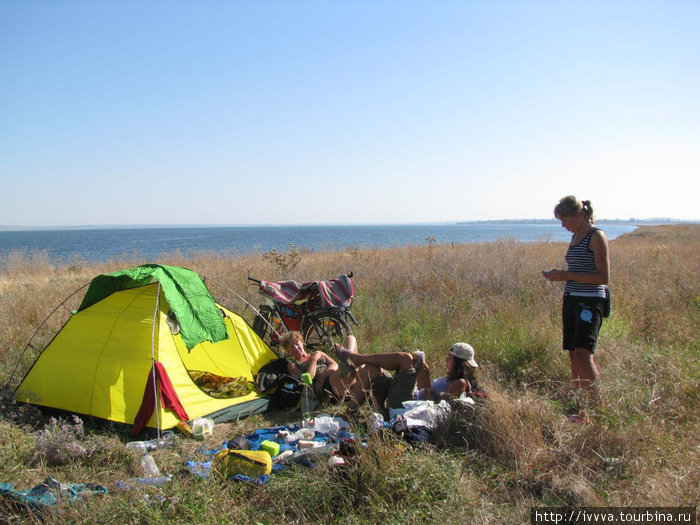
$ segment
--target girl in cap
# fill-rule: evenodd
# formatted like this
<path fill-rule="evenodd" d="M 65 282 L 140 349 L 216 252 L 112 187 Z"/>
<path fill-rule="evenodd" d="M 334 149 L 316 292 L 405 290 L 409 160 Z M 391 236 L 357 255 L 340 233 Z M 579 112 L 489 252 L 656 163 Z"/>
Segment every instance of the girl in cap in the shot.
<path fill-rule="evenodd" d="M 379 408 L 401 408 L 403 401 L 414 399 L 425 399 L 437 401 L 461 396 L 463 393 L 472 394 L 480 393 L 476 378 L 477 363 L 474 359 L 474 349 L 469 344 L 459 342 L 451 347 L 446 360 L 447 375 L 430 382 L 430 368 L 424 360 L 422 352 L 393 352 L 373 354 L 352 353 L 341 347 L 336 346 L 334 350 L 338 360 L 351 368 L 362 365 L 363 369 L 357 373 L 359 379 L 351 389 L 352 394 L 350 402 L 351 409 L 363 403 L 369 389 L 378 402 Z M 387 381 L 386 371 L 394 371 L 395 375 Z M 386 401 L 387 407 L 383 406 Z"/>
<path fill-rule="evenodd" d="M 593 211 L 590 201 L 580 201 L 574 196 L 570 195 L 561 199 L 554 209 L 554 216 L 561 221 L 562 226 L 573 234 L 565 259 L 568 265 L 568 270 L 553 269 L 542 273 L 548 281 L 565 281 L 562 311 L 563 335 L 563 348 L 569 351 L 572 379 L 575 388 L 584 388 L 587 395 L 591 391 L 595 396 L 597 401 L 603 404 L 602 396 L 596 390 L 591 388 L 600 377 L 593 358 L 604 313 L 609 275 L 609 253 L 607 239 L 603 231 L 593 226 Z M 572 416 L 570 420 L 576 422 L 584 422 L 583 418 Z"/>
<path fill-rule="evenodd" d="M 470 395 L 481 394 L 476 377 L 476 370 L 478 366 L 474 358 L 475 353 L 473 347 L 466 343 L 458 342 L 451 347 L 446 359 L 447 374 L 434 380 L 430 380 L 430 369 L 426 363 L 422 364 L 421 368 L 418 372 L 417 383 L 418 390 L 414 392 L 413 399 L 426 399 L 438 402 L 443 399 L 457 398 L 464 394 Z"/>

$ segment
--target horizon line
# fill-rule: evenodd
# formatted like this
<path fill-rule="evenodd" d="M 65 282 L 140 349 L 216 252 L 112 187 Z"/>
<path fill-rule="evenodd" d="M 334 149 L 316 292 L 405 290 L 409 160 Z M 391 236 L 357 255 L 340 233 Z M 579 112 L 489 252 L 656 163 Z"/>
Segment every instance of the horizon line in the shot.
<path fill-rule="evenodd" d="M 0 231 L 24 231 L 102 229 L 147 229 L 170 228 L 206 228 L 229 227 L 324 227 L 347 226 L 392 226 L 468 224 L 487 223 L 555 223 L 557 219 L 551 218 L 530 218 L 528 219 L 498 219 L 434 221 L 400 222 L 324 223 L 187 223 L 151 223 L 91 224 L 61 225 L 50 226 L 46 225 L 0 225 Z M 654 217 L 656 218 L 599 219 L 595 222 L 620 223 L 640 223 L 644 224 L 651 223 L 696 223 L 700 221 L 696 219 L 679 219 L 664 217 Z"/>

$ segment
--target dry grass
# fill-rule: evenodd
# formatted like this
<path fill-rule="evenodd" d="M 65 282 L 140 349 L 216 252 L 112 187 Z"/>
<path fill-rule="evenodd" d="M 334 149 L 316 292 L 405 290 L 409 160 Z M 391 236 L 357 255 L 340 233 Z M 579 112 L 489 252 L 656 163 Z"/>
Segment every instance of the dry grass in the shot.
<path fill-rule="evenodd" d="M 372 443 L 354 467 L 341 476 L 329 470 L 290 469 L 262 487 L 209 483 L 182 474 L 168 487 L 151 491 L 166 498 L 166 504 L 149 505 L 142 490 L 56 509 L 56 521 L 91 522 L 168 522 L 174 518 L 210 523 L 250 520 L 271 523 L 379 523 L 416 522 L 486 523 L 527 522 L 532 505 L 696 505 L 700 497 L 698 386 L 700 382 L 698 326 L 700 311 L 700 225 L 642 228 L 611 242 L 613 315 L 605 322 L 597 355 L 607 409 L 594 414 L 591 426 L 565 424 L 565 415 L 577 402 L 569 386 L 568 358 L 560 348 L 559 306 L 561 287 L 541 279 L 539 269 L 563 266 L 564 244 L 547 242 L 520 243 L 507 239 L 488 244 L 442 245 L 388 249 L 353 247 L 337 252 L 298 251 L 230 258 L 204 253 L 188 260 L 177 254 L 165 255 L 159 262 L 189 267 L 203 275 L 217 300 L 239 312 L 245 307 L 236 294 L 257 305 L 258 297 L 245 276 L 304 281 L 354 271 L 357 296 L 353 308 L 360 325 L 354 328 L 364 352 L 424 349 L 436 376 L 444 371 L 444 351 L 457 339 L 473 343 L 492 397 L 477 411 L 452 415 L 433 445 L 405 449 L 395 441 Z M 90 265 L 76 258 L 69 266 L 57 266 L 43 254 L 10 253 L 0 259 L 0 357 L 5 378 L 24 345 L 41 321 L 69 294 L 96 275 L 152 261 L 133 259 Z M 102 445 L 89 460 L 56 467 L 42 462 L 37 447 L 36 428 L 0 419 L 0 480 L 28 488 L 50 474 L 65 482 L 96 481 L 107 485 L 138 474 L 137 461 L 123 450 L 123 437 L 114 433 L 97 433 Z M 216 427 L 210 446 L 241 433 L 283 422 L 286 414 L 270 414 Z M 183 460 L 195 454 L 198 444 L 180 438 L 172 448 L 157 452 L 156 460 L 165 472 L 181 473 Z M 61 322 L 46 327 L 45 341 Z"/>

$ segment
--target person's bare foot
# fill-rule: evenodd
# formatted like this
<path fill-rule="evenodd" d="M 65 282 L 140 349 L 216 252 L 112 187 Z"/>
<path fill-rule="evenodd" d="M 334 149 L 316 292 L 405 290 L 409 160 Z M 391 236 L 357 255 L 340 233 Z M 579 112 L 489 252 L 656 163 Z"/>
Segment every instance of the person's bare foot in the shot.
<path fill-rule="evenodd" d="M 342 377 L 348 377 L 357 371 L 356 366 L 350 361 L 350 357 L 351 353 L 345 348 L 341 346 L 334 342 L 333 350 L 333 354 L 334 353 L 339 362 L 339 372 Z"/>

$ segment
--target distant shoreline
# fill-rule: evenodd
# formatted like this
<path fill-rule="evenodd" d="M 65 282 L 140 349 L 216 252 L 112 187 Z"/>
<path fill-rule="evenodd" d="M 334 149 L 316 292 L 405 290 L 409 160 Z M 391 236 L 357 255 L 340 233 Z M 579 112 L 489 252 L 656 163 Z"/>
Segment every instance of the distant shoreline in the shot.
<path fill-rule="evenodd" d="M 0 225 L 0 231 L 70 231 L 93 230 L 165 229 L 180 228 L 252 228 L 309 227 L 317 228 L 345 226 L 352 227 L 389 226 L 448 225 L 453 224 L 457 225 L 476 224 L 551 224 L 556 219 L 522 219 L 518 220 L 504 219 L 493 219 L 491 220 L 459 221 L 437 221 L 406 223 L 355 223 L 321 224 L 132 224 L 77 225 L 42 226 L 38 225 Z M 691 224 L 698 224 L 700 220 L 684 220 L 668 218 L 632 219 L 597 219 L 595 223 L 602 224 L 656 225 Z"/>

